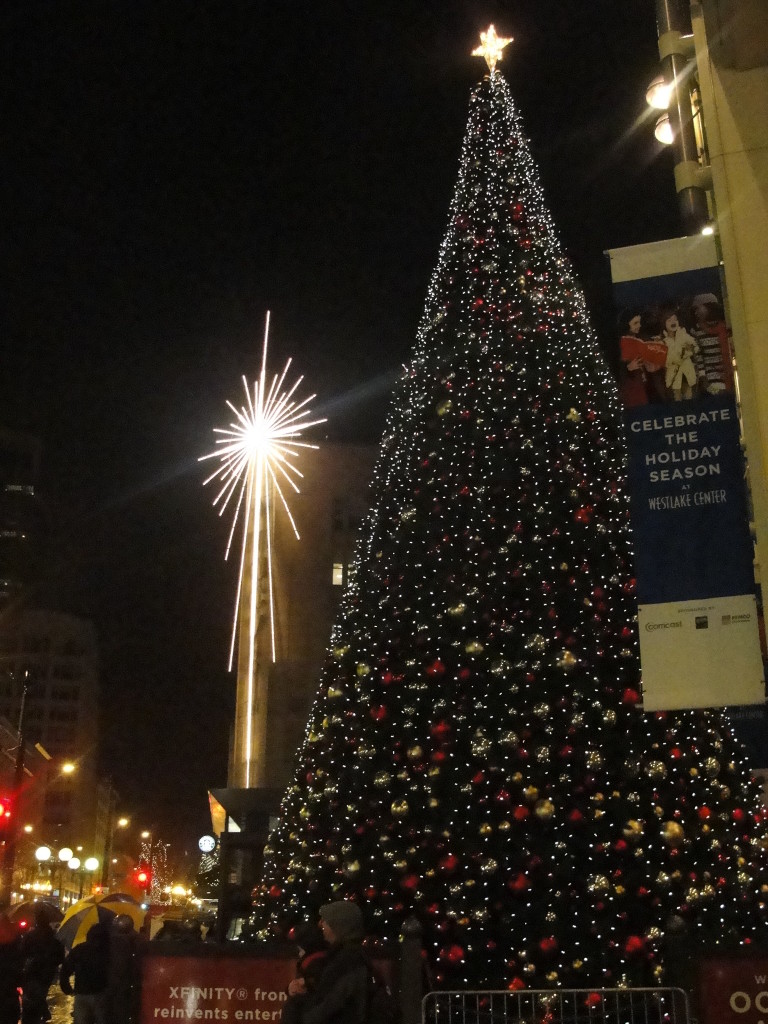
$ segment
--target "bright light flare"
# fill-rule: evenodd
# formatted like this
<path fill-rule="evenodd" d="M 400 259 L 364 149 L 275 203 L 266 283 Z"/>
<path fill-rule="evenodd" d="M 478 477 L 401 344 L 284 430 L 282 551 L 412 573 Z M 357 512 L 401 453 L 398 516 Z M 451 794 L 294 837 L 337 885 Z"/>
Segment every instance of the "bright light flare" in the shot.
<path fill-rule="evenodd" d="M 319 447 L 299 439 L 304 431 L 326 419 L 311 419 L 309 405 L 316 395 L 299 400 L 295 396 L 303 377 L 286 389 L 285 383 L 291 364 L 290 358 L 280 375 L 267 380 L 267 355 L 270 315 L 267 311 L 262 351 L 261 372 L 251 387 L 243 377 L 245 404 L 238 409 L 232 402 L 226 402 L 235 417 L 228 427 L 214 429 L 217 448 L 199 460 L 218 459 L 221 464 L 203 483 L 218 481 L 221 486 L 213 501 L 221 516 L 231 507 L 232 521 L 225 555 L 227 559 L 239 524 L 242 531 L 241 556 L 228 669 L 233 667 L 240 609 L 245 598 L 249 608 L 249 632 L 246 758 L 250 764 L 251 754 L 250 728 L 256 663 L 257 612 L 262 587 L 267 586 L 272 661 L 276 660 L 272 544 L 272 507 L 278 498 L 298 539 L 299 534 L 284 492 L 290 488 L 297 493 L 302 475 L 296 464 L 301 449 Z M 262 580 L 262 550 L 266 553 L 266 580 Z M 250 593 L 242 593 L 246 577 L 250 582 Z"/>

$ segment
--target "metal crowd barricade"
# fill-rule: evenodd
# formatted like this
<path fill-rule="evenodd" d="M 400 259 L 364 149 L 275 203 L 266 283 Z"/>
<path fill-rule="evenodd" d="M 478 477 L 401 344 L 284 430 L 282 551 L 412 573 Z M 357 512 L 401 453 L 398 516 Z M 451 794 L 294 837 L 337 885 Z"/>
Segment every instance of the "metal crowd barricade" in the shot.
<path fill-rule="evenodd" d="M 684 990 L 677 988 L 618 988 L 606 989 L 430 992 L 422 1001 L 422 1024 L 690 1024 L 688 998 Z"/>

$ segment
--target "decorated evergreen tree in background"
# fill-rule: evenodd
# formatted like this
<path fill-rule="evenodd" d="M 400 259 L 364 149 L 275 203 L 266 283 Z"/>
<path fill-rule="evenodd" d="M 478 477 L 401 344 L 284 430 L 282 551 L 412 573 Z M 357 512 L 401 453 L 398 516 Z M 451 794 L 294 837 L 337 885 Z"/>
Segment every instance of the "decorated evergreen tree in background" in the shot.
<path fill-rule="evenodd" d="M 372 934 L 395 938 L 404 919 L 417 914 L 439 986 L 544 987 L 663 982 L 662 937 L 672 917 L 683 919 L 694 942 L 738 945 L 765 927 L 759 870 L 766 830 L 742 751 L 720 713 L 642 714 L 627 497 L 622 488 L 622 438 L 613 383 L 602 362 L 579 289 L 560 248 L 507 84 L 494 69 L 474 90 L 451 214 L 410 365 L 399 383 L 373 482 L 372 506 L 292 783 L 270 842 L 258 916 L 262 935 L 279 934 L 332 898 L 358 899 Z"/>

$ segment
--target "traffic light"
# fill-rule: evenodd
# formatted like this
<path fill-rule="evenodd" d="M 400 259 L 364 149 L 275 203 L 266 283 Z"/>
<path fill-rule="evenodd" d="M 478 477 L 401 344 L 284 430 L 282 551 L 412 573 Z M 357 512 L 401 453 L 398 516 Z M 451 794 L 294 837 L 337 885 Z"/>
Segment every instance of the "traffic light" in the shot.
<path fill-rule="evenodd" d="M 152 877 L 150 868 L 145 865 L 138 865 L 134 871 L 133 879 L 135 885 L 146 893 L 150 890 Z"/>
<path fill-rule="evenodd" d="M 0 842 L 6 841 L 11 822 L 12 812 L 12 805 L 11 798 L 6 796 L 0 796 Z"/>

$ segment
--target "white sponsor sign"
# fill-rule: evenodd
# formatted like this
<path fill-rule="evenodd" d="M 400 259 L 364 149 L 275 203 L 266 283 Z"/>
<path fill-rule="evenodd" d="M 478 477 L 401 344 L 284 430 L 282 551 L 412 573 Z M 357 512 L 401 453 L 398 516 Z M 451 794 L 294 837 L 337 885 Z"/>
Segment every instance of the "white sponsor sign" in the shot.
<path fill-rule="evenodd" d="M 748 594 L 700 600 L 641 605 L 638 611 L 642 647 L 643 705 L 645 711 L 681 709 L 697 706 L 728 706 L 761 703 L 764 699 L 763 667 L 757 625 L 757 609 L 754 595 Z"/>

